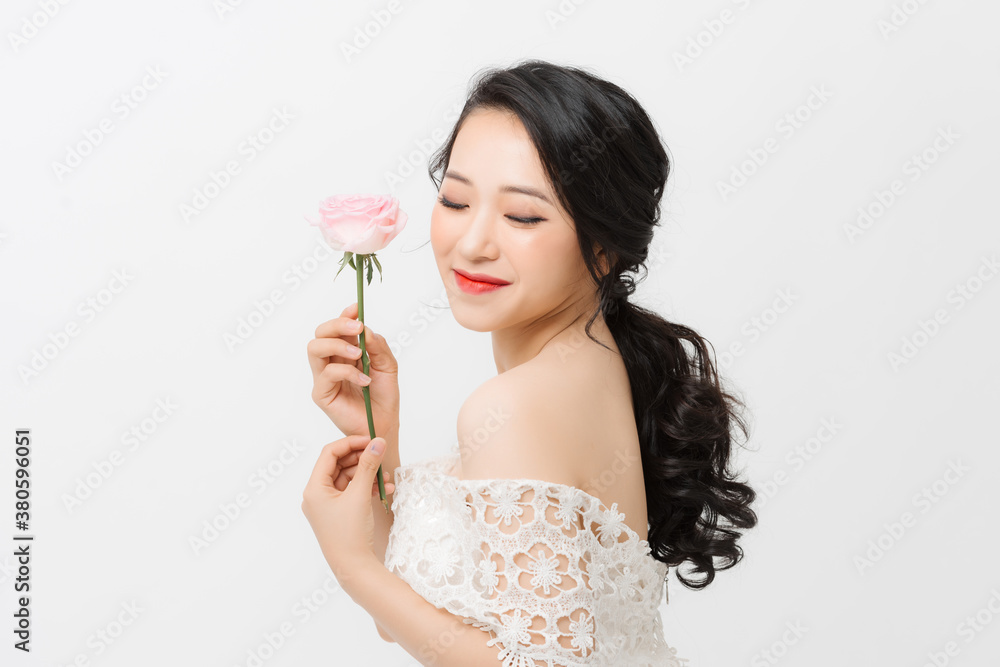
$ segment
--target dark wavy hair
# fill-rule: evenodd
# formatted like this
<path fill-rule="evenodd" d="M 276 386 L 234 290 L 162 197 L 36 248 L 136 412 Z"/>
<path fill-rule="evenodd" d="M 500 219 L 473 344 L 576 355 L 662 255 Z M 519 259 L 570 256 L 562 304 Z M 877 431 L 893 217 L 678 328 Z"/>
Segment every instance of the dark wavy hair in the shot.
<path fill-rule="evenodd" d="M 733 430 L 738 428 L 746 439 L 748 427 L 738 411 L 746 405 L 723 389 L 703 338 L 686 326 L 672 322 L 628 300 L 638 283 L 633 275 L 644 264 L 660 215 L 660 203 L 671 166 L 664 144 L 646 112 L 627 91 L 584 70 L 532 59 L 504 68 L 482 69 L 472 80 L 466 103 L 446 143 L 431 156 L 428 173 L 439 190 L 456 137 L 466 117 L 478 107 L 515 113 L 528 132 L 559 200 L 574 220 L 584 263 L 598 288 L 599 308 L 621 353 L 628 372 L 641 449 L 649 525 L 648 541 L 654 558 L 675 567 L 689 560 L 695 580 L 676 570 L 678 579 L 690 589 L 702 589 L 713 581 L 716 571 L 734 567 L 743 556 L 738 529 L 754 528 L 758 517 L 750 507 L 757 494 L 729 470 Z M 592 341 L 591 328 L 599 313 L 596 309 L 584 328 Z M 606 252 L 598 257 L 595 244 Z"/>

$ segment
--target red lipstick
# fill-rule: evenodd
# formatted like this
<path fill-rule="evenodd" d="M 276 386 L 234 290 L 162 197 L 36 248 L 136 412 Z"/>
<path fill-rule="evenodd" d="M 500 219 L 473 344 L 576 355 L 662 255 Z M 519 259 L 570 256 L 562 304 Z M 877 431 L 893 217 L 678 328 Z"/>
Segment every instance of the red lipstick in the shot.
<path fill-rule="evenodd" d="M 496 291 L 502 287 L 510 284 L 510 282 L 484 274 L 473 274 L 467 273 L 454 269 L 455 280 L 458 287 L 464 292 L 471 294 L 481 294 Z"/>

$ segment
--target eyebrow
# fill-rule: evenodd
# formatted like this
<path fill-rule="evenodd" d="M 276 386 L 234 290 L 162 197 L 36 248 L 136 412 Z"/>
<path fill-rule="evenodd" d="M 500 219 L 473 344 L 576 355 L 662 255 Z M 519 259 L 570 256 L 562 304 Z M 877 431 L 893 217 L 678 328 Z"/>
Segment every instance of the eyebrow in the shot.
<path fill-rule="evenodd" d="M 510 193 L 517 193 L 524 194 L 538 198 L 552 206 L 551 200 L 544 193 L 537 189 L 526 186 L 512 185 L 505 185 L 500 188 L 501 192 Z M 472 184 L 471 180 L 457 172 L 450 169 L 444 173 L 444 178 L 452 178 L 471 186 Z"/>

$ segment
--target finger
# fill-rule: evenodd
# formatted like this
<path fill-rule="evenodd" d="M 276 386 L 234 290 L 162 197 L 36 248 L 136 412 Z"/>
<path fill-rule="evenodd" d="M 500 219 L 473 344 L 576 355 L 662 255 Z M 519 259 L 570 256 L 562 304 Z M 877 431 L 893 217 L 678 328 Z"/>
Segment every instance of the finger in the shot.
<path fill-rule="evenodd" d="M 360 456 L 363 450 L 363 446 L 352 450 L 345 455 L 340 460 L 340 465 L 341 471 L 349 470 L 356 466 L 360 458 Z"/>
<path fill-rule="evenodd" d="M 368 354 L 370 363 L 370 368 L 380 372 L 394 373 L 398 372 L 398 365 L 389 345 L 384 337 L 372 331 L 366 323 L 364 336 L 365 340 L 365 349 Z"/>
<path fill-rule="evenodd" d="M 355 476 L 357 472 L 357 465 L 353 465 L 346 468 L 341 468 L 337 477 L 334 483 L 335 487 L 339 490 L 346 490 L 346 489 L 351 481 Z"/>
<path fill-rule="evenodd" d="M 346 455 L 353 450 L 363 448 L 370 440 L 369 436 L 359 435 L 351 435 L 325 445 L 322 449 L 307 484 L 307 488 L 312 487 L 318 488 L 323 487 L 335 488 L 334 479 L 339 475 L 339 458 Z"/>
<path fill-rule="evenodd" d="M 394 491 L 394 484 L 390 482 L 385 482 L 385 492 L 387 496 L 392 494 Z M 379 491 L 377 482 L 377 478 L 373 484 L 372 491 L 373 497 L 379 497 Z"/>
<path fill-rule="evenodd" d="M 352 452 L 340 460 L 339 465 L 340 470 L 334 482 L 334 487 L 340 491 L 344 491 L 355 474 L 357 464 L 359 456 L 359 452 Z"/>
<path fill-rule="evenodd" d="M 316 380 L 329 363 L 343 363 L 357 366 L 360 361 L 362 354 L 361 349 L 354 344 L 342 338 L 316 338 L 309 341 L 307 345 L 307 354 L 314 379 Z"/>
<path fill-rule="evenodd" d="M 361 331 L 356 326 L 358 318 L 358 306 L 356 301 L 346 307 L 339 316 L 322 323 L 318 326 L 315 332 L 315 338 L 327 337 L 355 336 Z"/>
<path fill-rule="evenodd" d="M 341 363 L 358 369 L 362 368 L 361 361 L 362 353 L 355 336 L 353 341 L 342 338 L 318 338 L 310 340 L 307 344 L 307 357 L 314 380 L 318 379 L 327 366 L 332 363 Z"/>
<path fill-rule="evenodd" d="M 357 467 L 356 465 L 349 468 L 341 470 L 338 479 L 342 479 L 348 484 L 354 477 L 357 471 Z M 345 486 L 346 489 L 346 483 Z"/>
<path fill-rule="evenodd" d="M 351 345 L 357 346 L 360 331 L 357 327 L 358 305 L 354 302 L 346 307 L 339 317 L 324 322 L 318 326 L 315 332 L 315 339 L 332 339 L 339 338 Z M 323 363 L 327 360 L 323 357 L 314 355 L 310 349 L 309 357 L 314 376 L 323 370 Z"/>
<path fill-rule="evenodd" d="M 386 440 L 380 436 L 370 440 L 362 454 L 359 462 L 355 469 L 354 476 L 345 493 L 354 494 L 362 493 L 361 489 L 370 488 L 373 483 L 377 483 L 376 475 L 386 450 Z"/>
<path fill-rule="evenodd" d="M 345 490 L 357 472 L 357 465 L 368 442 L 359 442 L 353 445 L 354 449 L 345 455 L 339 458 L 337 475 L 333 483 L 334 487 L 340 491 Z"/>
<path fill-rule="evenodd" d="M 342 382 L 349 382 L 357 386 L 359 391 L 364 387 L 370 385 L 370 380 L 362 382 L 361 378 L 363 374 L 361 370 L 346 364 L 329 364 L 314 384 L 312 392 L 312 399 L 318 404 L 322 404 L 336 397 L 343 388 Z"/>
<path fill-rule="evenodd" d="M 356 465 L 348 468 L 342 468 L 337 478 L 334 483 L 335 488 L 339 491 L 345 491 L 351 481 L 355 476 L 358 469 Z M 383 480 L 387 495 L 392 494 L 395 487 L 394 483 Z M 378 494 L 378 481 L 377 477 L 373 482 L 374 493 Z"/>
<path fill-rule="evenodd" d="M 342 492 L 346 490 L 348 486 L 350 481 L 350 477 L 345 470 L 340 472 L 340 473 L 334 481 L 334 486 L 337 490 Z"/>

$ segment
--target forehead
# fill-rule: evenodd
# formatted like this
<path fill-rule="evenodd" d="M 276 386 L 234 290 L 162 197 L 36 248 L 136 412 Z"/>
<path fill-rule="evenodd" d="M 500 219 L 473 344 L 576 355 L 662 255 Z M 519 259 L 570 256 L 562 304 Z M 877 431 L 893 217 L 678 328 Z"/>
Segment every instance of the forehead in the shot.
<path fill-rule="evenodd" d="M 535 187 L 551 193 L 540 158 L 526 130 L 518 117 L 507 111 L 480 108 L 473 111 L 465 119 L 456 137 L 448 165 L 454 166 L 455 170 L 467 175 L 477 187 L 493 187 L 502 183 L 518 183 Z"/>

